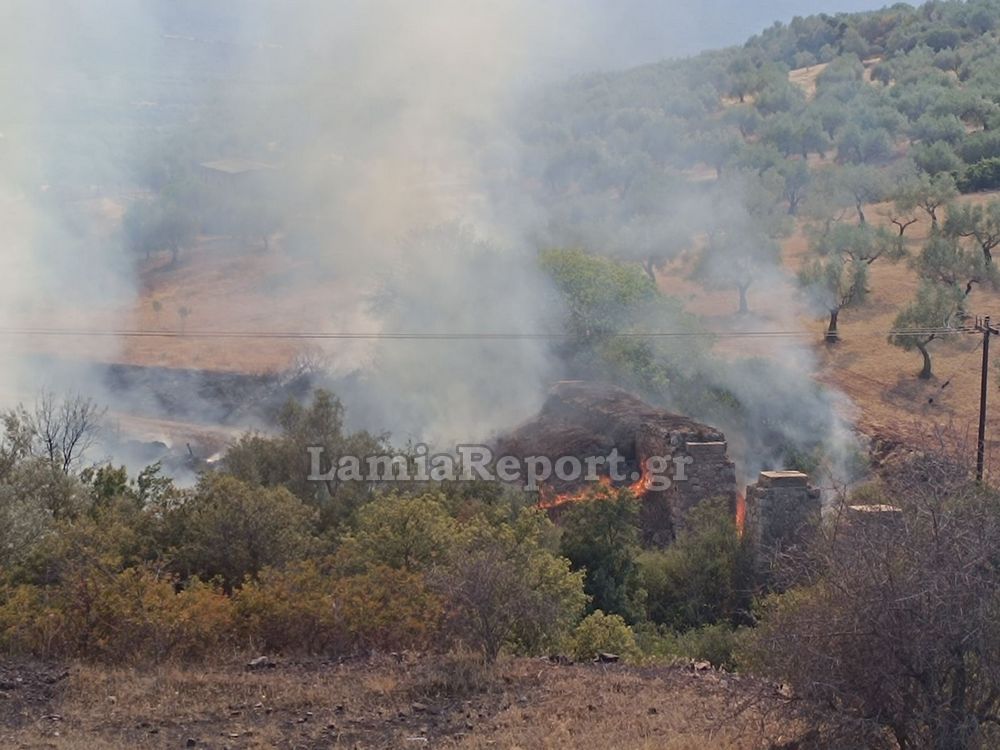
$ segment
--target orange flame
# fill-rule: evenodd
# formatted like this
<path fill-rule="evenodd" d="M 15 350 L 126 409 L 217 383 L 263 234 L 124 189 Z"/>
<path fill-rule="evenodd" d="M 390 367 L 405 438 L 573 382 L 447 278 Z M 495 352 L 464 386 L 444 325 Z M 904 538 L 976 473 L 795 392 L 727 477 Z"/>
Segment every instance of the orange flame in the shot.
<path fill-rule="evenodd" d="M 743 493 L 738 492 L 736 497 L 735 520 L 738 535 L 742 538 L 745 529 L 746 513 L 747 510 L 745 497 Z"/>
<path fill-rule="evenodd" d="M 608 475 L 602 475 L 594 482 L 589 483 L 575 491 L 557 494 L 553 494 L 550 489 L 544 486 L 540 488 L 538 507 L 548 509 L 575 502 L 585 501 L 592 498 L 595 487 L 602 487 L 612 490 L 617 489 Z M 641 498 L 649 491 L 653 481 L 653 477 L 644 461 L 641 467 L 641 474 L 638 480 L 626 486 L 636 497 Z"/>

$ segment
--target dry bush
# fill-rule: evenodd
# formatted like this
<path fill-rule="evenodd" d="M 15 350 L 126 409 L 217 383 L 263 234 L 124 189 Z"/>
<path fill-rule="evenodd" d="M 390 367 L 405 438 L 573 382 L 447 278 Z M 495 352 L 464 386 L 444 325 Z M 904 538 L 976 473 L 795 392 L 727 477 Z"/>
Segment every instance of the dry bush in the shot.
<path fill-rule="evenodd" d="M 308 560 L 293 564 L 282 570 L 268 569 L 262 572 L 257 581 L 249 581 L 233 596 L 240 621 L 240 628 L 247 642 L 259 649 L 289 653 L 317 653 L 337 655 L 361 651 L 419 649 L 429 647 L 437 631 L 441 611 L 439 601 L 426 588 L 421 575 L 379 566 L 355 575 L 341 576 L 336 575 L 337 561 L 329 558 L 320 561 Z"/>
<path fill-rule="evenodd" d="M 436 701 L 443 698 L 458 699 L 495 689 L 500 681 L 500 672 L 497 665 L 485 662 L 480 654 L 458 648 L 433 658 L 420 661 L 412 672 L 412 682 L 408 687 L 408 692 L 414 699 Z"/>
<path fill-rule="evenodd" d="M 234 619 L 231 601 L 217 587 L 193 579 L 180 591 L 176 580 L 148 568 L 132 568 L 113 575 L 92 567 L 78 570 L 59 586 L 47 587 L 21 586 L 7 592 L 0 607 L 0 646 L 5 652 L 48 658 L 75 657 L 121 663 L 171 658 L 202 659 L 216 655 L 233 641 Z"/>
<path fill-rule="evenodd" d="M 885 492 L 900 512 L 839 516 L 798 569 L 805 584 L 769 601 L 749 644 L 748 663 L 792 685 L 802 696 L 832 707 L 857 721 L 858 727 L 890 733 L 898 747 L 974 748 L 995 747 L 1000 735 L 1000 584 L 1000 494 L 969 480 L 966 467 L 942 455 L 922 454 L 900 462 L 885 478 Z"/>

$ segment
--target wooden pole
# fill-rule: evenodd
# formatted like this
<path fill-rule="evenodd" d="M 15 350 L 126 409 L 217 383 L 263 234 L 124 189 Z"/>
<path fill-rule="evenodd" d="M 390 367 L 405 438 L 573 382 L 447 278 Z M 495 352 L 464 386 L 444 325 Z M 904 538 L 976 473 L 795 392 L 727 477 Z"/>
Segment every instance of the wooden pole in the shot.
<path fill-rule="evenodd" d="M 989 374 L 988 370 L 989 358 L 989 346 L 991 330 L 990 325 L 990 317 L 986 316 L 984 320 L 983 331 L 982 367 L 981 374 L 981 385 L 977 451 L 976 476 L 977 481 L 981 482 L 984 476 L 985 442 L 988 384 Z"/>

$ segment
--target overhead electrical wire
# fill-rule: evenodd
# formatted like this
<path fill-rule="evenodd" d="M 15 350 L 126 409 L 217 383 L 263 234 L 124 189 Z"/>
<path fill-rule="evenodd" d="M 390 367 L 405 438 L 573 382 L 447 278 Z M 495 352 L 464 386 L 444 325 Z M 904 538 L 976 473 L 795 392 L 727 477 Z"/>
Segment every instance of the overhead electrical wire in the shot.
<path fill-rule="evenodd" d="M 220 330 L 185 330 L 93 329 L 13 327 L 0 329 L 0 337 L 20 337 L 25 336 L 83 338 L 92 337 L 115 338 L 237 339 L 278 340 L 482 340 L 562 339 L 578 337 L 578 333 L 556 332 L 379 332 Z M 814 337 L 819 333 L 815 330 L 777 331 L 760 330 L 756 331 L 647 331 L 601 332 L 592 335 L 620 338 L 776 338 Z M 851 336 L 962 335 L 979 332 L 974 326 L 952 327 L 893 329 L 855 333 Z"/>

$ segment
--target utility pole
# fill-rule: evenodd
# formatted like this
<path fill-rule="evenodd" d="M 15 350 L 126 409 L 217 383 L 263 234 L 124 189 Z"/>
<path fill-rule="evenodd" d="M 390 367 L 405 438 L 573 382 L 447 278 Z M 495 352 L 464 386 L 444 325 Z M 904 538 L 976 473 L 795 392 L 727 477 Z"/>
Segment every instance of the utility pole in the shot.
<path fill-rule="evenodd" d="M 977 451 L 976 476 L 977 481 L 982 482 L 984 475 L 985 447 L 985 439 L 989 369 L 989 344 L 991 334 L 1000 334 L 1000 329 L 991 325 L 989 315 L 984 318 L 977 318 L 975 328 L 983 334 L 981 383 Z"/>

